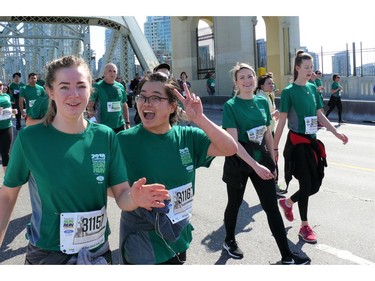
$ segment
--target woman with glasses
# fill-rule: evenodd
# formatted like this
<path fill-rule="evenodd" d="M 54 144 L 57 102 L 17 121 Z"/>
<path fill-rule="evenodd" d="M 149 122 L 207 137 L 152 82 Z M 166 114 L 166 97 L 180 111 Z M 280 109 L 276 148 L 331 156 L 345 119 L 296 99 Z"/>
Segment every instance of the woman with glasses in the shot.
<path fill-rule="evenodd" d="M 231 136 L 205 116 L 200 98 L 189 91 L 186 83 L 183 85 L 186 97 L 184 98 L 179 91 L 178 82 L 160 73 L 154 73 L 144 78 L 140 83 L 137 91 L 136 100 L 141 123 L 127 130 L 117 134 L 125 161 L 130 182 L 136 180 L 138 176 L 145 177 L 148 183 L 163 183 L 169 191 L 170 199 L 165 201 L 166 208 L 150 211 L 140 208 L 130 212 L 122 212 L 120 227 L 120 249 L 121 263 L 128 264 L 183 264 L 186 260 L 186 253 L 192 240 L 192 227 L 190 220 L 194 198 L 196 169 L 200 167 L 209 167 L 215 156 L 226 156 L 235 154 L 237 150 L 237 145 Z M 176 125 L 179 119 L 178 100 L 183 104 L 185 113 L 196 126 L 182 126 Z"/>

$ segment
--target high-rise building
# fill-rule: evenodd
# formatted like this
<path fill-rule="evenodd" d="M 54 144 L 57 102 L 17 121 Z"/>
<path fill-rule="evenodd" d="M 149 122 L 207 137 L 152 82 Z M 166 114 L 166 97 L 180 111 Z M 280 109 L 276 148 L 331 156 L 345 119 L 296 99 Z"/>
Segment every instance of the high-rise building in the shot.
<path fill-rule="evenodd" d="M 332 55 L 332 67 L 333 73 L 338 73 L 339 75 L 346 76 L 350 76 L 351 74 L 351 68 L 350 57 L 348 53 L 349 52 L 344 51 L 336 53 L 333 57 Z"/>
<path fill-rule="evenodd" d="M 144 33 L 146 38 L 159 62 L 160 63 L 167 63 L 172 65 L 172 58 L 171 35 L 171 27 L 170 23 L 171 21 L 170 17 L 166 16 L 147 16 L 147 20 L 144 24 Z"/>
<path fill-rule="evenodd" d="M 314 67 L 314 71 L 316 70 L 320 70 L 321 72 L 320 66 L 319 55 L 317 53 L 313 52 L 309 52 L 309 53 L 313 58 Z"/>
<path fill-rule="evenodd" d="M 261 38 L 263 39 L 258 39 L 256 40 L 257 52 L 257 67 L 266 68 L 267 68 L 267 58 L 266 43 L 265 39 Z"/>
<path fill-rule="evenodd" d="M 314 71 L 317 70 L 321 70 L 320 67 L 319 55 L 317 53 L 309 51 L 307 47 L 301 47 L 301 51 L 302 50 L 307 53 L 311 55 L 313 59 L 314 67 Z"/>
<path fill-rule="evenodd" d="M 357 75 L 358 76 L 375 76 L 375 63 L 369 63 L 365 64 L 361 65 L 363 66 L 356 67 Z M 362 71 L 363 69 L 363 73 L 362 75 Z"/>

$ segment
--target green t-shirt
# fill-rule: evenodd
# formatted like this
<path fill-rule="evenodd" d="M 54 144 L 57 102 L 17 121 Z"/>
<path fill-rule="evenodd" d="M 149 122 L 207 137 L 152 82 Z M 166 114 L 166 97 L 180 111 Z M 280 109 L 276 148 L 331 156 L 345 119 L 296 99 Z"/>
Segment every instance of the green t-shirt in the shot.
<path fill-rule="evenodd" d="M 41 86 L 44 87 L 45 85 L 45 81 L 41 79 L 42 80 L 37 80 L 37 82 L 36 83 Z"/>
<path fill-rule="evenodd" d="M 253 99 L 242 99 L 237 96 L 233 97 L 227 101 L 224 105 L 223 109 L 222 122 L 222 126 L 224 129 L 231 128 L 236 128 L 238 133 L 238 140 L 242 142 L 246 143 L 250 142 L 247 131 L 260 126 L 264 126 L 268 127 L 271 123 L 271 115 L 268 102 L 265 97 L 259 95 L 254 95 Z M 250 155 L 258 162 L 262 160 L 262 154 L 260 150 L 254 149 L 254 154 Z"/>
<path fill-rule="evenodd" d="M 164 134 L 154 134 L 146 130 L 141 123 L 130 129 L 122 131 L 117 134 L 124 159 L 126 163 L 129 178 L 129 182 L 132 183 L 142 177 L 146 178 L 148 184 L 155 183 L 164 184 L 168 190 L 190 183 L 192 184 L 193 191 L 195 194 L 195 181 L 196 169 L 200 167 L 209 167 L 214 157 L 207 156 L 207 152 L 211 142 L 205 133 L 200 128 L 189 126 L 173 126 L 170 131 Z M 148 238 L 152 246 L 153 252 L 148 252 L 144 253 L 147 257 L 154 256 L 156 264 L 164 262 L 171 258 L 175 255 L 168 247 L 172 248 L 174 252 L 183 252 L 188 249 L 192 238 L 192 227 L 189 223 L 182 231 L 180 238 L 175 242 L 165 241 L 158 236 L 154 230 L 148 231 Z M 122 227 L 127 227 L 127 221 L 122 221 Z M 138 215 L 133 212 L 135 217 Z M 138 219 L 143 219 L 138 216 Z"/>
<path fill-rule="evenodd" d="M 102 80 L 94 84 L 94 90 L 90 97 L 90 101 L 96 102 L 95 108 L 98 113 L 97 118 L 98 122 L 106 125 L 113 129 L 119 128 L 126 123 L 123 117 L 123 104 L 127 102 L 127 97 L 126 92 L 124 86 L 120 83 L 116 81 L 112 84 L 109 84 Z"/>
<path fill-rule="evenodd" d="M 316 78 L 315 83 L 317 87 L 323 86 L 322 85 L 322 80 L 320 78 Z"/>
<path fill-rule="evenodd" d="M 269 126 L 270 124 L 271 116 L 268 102 L 265 97 L 254 95 L 254 98 L 249 100 L 240 98 L 236 96 L 228 100 L 224 105 L 223 109 L 222 122 L 222 126 L 224 129 L 231 128 L 237 128 L 238 132 L 238 140 L 246 143 L 249 142 L 247 131 L 256 127 L 264 125 Z"/>
<path fill-rule="evenodd" d="M 9 85 L 10 93 L 12 94 L 16 101 L 18 101 L 21 88 L 25 87 L 26 86 L 25 84 L 21 82 L 18 84 L 17 84 L 13 82 Z M 18 108 L 18 103 L 17 106 Z"/>
<path fill-rule="evenodd" d="M 26 114 L 28 115 L 30 109 L 38 98 L 41 96 L 43 96 L 47 95 L 45 89 L 39 85 L 36 84 L 35 86 L 27 85 L 26 86 L 21 88 L 20 95 L 20 97 L 24 97 L 26 105 Z"/>
<path fill-rule="evenodd" d="M 211 77 L 212 78 L 208 78 L 206 81 L 207 88 L 208 87 L 209 87 L 211 91 L 211 92 L 215 92 L 215 79 Z"/>
<path fill-rule="evenodd" d="M 29 109 L 28 116 L 34 119 L 42 119 L 47 112 L 49 103 L 49 99 L 48 95 L 44 95 L 39 97 L 38 97 L 31 108 Z"/>
<path fill-rule="evenodd" d="M 64 212 L 90 212 L 96 210 L 100 210 L 103 206 L 107 206 L 107 188 L 127 181 L 127 176 L 125 164 L 123 160 L 115 133 L 106 126 L 89 122 L 88 127 L 80 134 L 67 134 L 57 130 L 52 125 L 46 126 L 39 124 L 27 127 L 20 131 L 15 141 L 4 181 L 4 185 L 10 188 L 20 186 L 28 182 L 32 209 L 31 223 L 27 230 L 27 235 L 30 243 L 42 249 L 53 251 L 60 251 L 60 214 Z M 110 232 L 108 223 L 105 234 L 106 241 Z"/>
<path fill-rule="evenodd" d="M 324 107 L 322 99 L 320 98 L 315 85 L 308 83 L 304 86 L 297 85 L 293 83 L 291 83 L 282 91 L 281 96 L 279 112 L 283 112 L 288 113 L 288 128 L 296 133 L 300 133 L 304 134 L 306 130 L 305 121 L 305 117 L 312 117 L 317 116 L 317 110 L 318 110 Z"/>
<path fill-rule="evenodd" d="M 11 115 L 12 110 L 11 99 L 12 101 L 11 96 L 6 93 L 0 93 L 0 107 L 2 108 L 2 112 L 0 114 L 0 129 L 4 129 L 8 128 L 12 126 Z"/>
<path fill-rule="evenodd" d="M 318 90 L 318 88 L 322 86 L 323 84 L 321 79 L 320 78 L 316 78 L 315 83 L 315 84 L 317 88 L 319 94 L 323 102 L 324 99 L 323 90 Z"/>
<path fill-rule="evenodd" d="M 337 82 L 333 82 L 331 86 L 331 89 L 334 90 L 335 90 L 341 87 L 341 85 Z M 340 91 L 335 92 L 334 94 L 331 94 L 335 97 L 340 97 L 341 95 L 340 96 Z"/>

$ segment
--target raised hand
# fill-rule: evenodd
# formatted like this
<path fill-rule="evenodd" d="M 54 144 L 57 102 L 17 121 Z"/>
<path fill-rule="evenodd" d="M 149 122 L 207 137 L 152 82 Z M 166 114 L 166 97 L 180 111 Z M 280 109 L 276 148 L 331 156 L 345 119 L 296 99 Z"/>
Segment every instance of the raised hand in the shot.
<path fill-rule="evenodd" d="M 200 97 L 195 94 L 190 92 L 186 84 L 187 83 L 183 83 L 184 90 L 186 97 L 186 98 L 183 97 L 179 91 L 175 89 L 174 93 L 178 99 L 179 99 L 182 104 L 184 108 L 184 110 L 190 120 L 194 121 L 195 118 L 200 117 L 203 115 L 203 106 Z"/>

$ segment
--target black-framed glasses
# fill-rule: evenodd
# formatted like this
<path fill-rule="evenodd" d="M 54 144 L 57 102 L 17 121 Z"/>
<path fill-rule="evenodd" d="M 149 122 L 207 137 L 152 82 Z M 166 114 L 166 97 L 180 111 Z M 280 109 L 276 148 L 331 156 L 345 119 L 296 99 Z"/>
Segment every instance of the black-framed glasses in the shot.
<path fill-rule="evenodd" d="M 147 97 L 141 94 L 139 94 L 135 96 L 135 99 L 136 103 L 141 104 L 142 104 L 148 101 L 148 103 L 154 106 L 158 106 L 162 100 L 169 100 L 168 98 L 158 97 L 160 96 L 153 95 L 149 97 Z"/>

